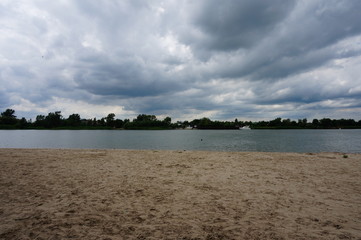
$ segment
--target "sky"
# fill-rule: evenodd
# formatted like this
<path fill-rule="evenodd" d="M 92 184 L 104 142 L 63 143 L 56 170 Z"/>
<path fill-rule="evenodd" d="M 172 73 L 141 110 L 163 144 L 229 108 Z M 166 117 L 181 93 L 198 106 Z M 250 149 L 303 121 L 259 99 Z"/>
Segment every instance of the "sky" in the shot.
<path fill-rule="evenodd" d="M 169 115 L 174 120 L 189 120 L 206 117 L 216 120 L 270 120 L 278 117 L 295 119 L 346 118 L 361 120 L 361 0 L 241 0 L 195 0 L 144 1 L 140 0 L 106 0 L 102 1 L 82 0 L 0 0 L 0 111 L 10 108 L 15 110 L 15 116 L 35 119 L 37 115 L 60 111 L 65 119 L 72 113 L 78 113 L 83 118 L 102 118 L 113 112 L 118 119 L 133 118 L 140 114 L 152 114 L 161 119 Z"/>

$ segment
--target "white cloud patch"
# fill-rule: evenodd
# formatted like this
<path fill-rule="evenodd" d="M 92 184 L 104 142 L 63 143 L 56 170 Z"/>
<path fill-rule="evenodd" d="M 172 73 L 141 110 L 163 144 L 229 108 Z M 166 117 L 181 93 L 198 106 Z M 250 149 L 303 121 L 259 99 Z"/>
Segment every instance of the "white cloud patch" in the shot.
<path fill-rule="evenodd" d="M 124 108 L 118 105 L 106 104 L 94 104 L 79 100 L 64 99 L 64 98 L 55 97 L 49 101 L 47 105 L 42 107 L 31 102 L 25 99 L 19 99 L 18 104 L 10 106 L 11 108 L 16 109 L 21 113 L 32 112 L 38 115 L 45 115 L 50 112 L 54 112 L 54 108 L 57 111 L 61 111 L 62 116 L 65 118 L 74 113 L 78 113 L 83 118 L 91 118 L 91 119 L 95 117 L 99 119 L 106 116 L 110 113 L 114 113 L 117 118 L 123 119 L 128 118 L 132 119 L 137 115 L 135 112 L 124 110 Z"/>

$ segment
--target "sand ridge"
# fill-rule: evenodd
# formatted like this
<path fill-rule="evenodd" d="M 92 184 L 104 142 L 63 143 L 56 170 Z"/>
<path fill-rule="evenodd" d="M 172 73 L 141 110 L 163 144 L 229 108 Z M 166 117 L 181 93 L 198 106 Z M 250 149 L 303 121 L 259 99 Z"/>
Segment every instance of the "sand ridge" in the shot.
<path fill-rule="evenodd" d="M 284 153 L 179 151 L 133 150 L 101 150 L 29 149 L 0 149 L 0 239 L 361 239 L 361 154 L 321 153 L 316 154 Z"/>

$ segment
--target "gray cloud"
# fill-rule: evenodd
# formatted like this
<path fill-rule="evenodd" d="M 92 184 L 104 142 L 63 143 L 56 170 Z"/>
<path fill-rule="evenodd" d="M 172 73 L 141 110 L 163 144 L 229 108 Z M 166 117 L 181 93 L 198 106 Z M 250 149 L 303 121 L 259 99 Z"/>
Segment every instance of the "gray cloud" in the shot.
<path fill-rule="evenodd" d="M 360 65 L 361 61 L 361 2 L 356 0 L 273 1 L 229 1 L 220 3 L 213 1 L 112 1 L 99 2 L 91 1 L 65 1 L 51 2 L 43 0 L 30 2 L 24 1 L 2 1 L 0 5 L 0 108 L 19 108 L 21 112 L 30 116 L 43 111 L 67 110 L 71 105 L 71 111 L 83 111 L 90 115 L 99 116 L 91 109 L 114 108 L 125 117 L 142 113 L 170 115 L 180 119 L 204 116 L 221 119 L 247 118 L 256 119 L 266 119 L 278 116 L 311 117 L 321 113 L 330 117 L 337 116 L 360 109 L 361 95 Z"/>
<path fill-rule="evenodd" d="M 278 23 L 288 15 L 294 6 L 294 1 L 264 1 L 259 0 L 255 1 L 227 1 L 220 4 L 216 1 L 192 1 L 189 5 L 191 23 L 196 27 L 190 31 L 182 32 L 181 39 L 191 46 L 196 53 L 199 51 L 228 51 L 251 47 L 256 44 L 274 29 Z"/>
<path fill-rule="evenodd" d="M 84 89 L 95 94 L 102 95 L 116 95 L 120 97 L 134 97 L 151 96 L 168 93 L 174 91 L 180 91 L 182 87 L 181 83 L 175 82 L 169 75 L 168 78 L 160 73 L 153 69 L 149 69 L 141 63 L 137 62 L 126 62 L 122 63 L 111 63 L 101 64 L 97 63 L 92 69 L 92 71 L 88 71 L 85 69 L 77 74 L 75 80 L 78 85 L 78 88 Z"/>
<path fill-rule="evenodd" d="M 331 60 L 360 54 L 359 50 L 349 50 L 347 53 L 343 52 L 339 52 L 340 48 L 334 45 L 340 41 L 356 35 L 360 34 L 361 29 L 360 25 L 361 17 L 358 11 L 361 7 L 361 3 L 356 1 L 337 1 L 332 3 L 330 2 L 308 3 L 299 2 L 299 10 L 295 9 L 292 14 L 274 34 L 272 34 L 246 56 L 248 60 L 240 62 L 243 64 L 237 70 L 233 69 L 232 76 L 240 76 L 249 75 L 254 79 L 261 79 L 266 78 L 277 79 L 302 72 L 311 69 L 319 67 Z M 236 61 L 235 65 L 240 63 Z"/>

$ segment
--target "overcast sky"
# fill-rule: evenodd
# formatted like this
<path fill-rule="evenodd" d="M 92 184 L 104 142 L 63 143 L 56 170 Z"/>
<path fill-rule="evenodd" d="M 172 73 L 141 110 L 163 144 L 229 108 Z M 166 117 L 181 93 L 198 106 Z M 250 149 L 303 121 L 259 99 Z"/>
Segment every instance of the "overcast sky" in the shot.
<path fill-rule="evenodd" d="M 132 118 L 141 113 L 157 115 L 161 119 L 169 115 L 174 120 L 190 120 L 207 116 L 213 120 L 269 120 L 277 117 L 294 119 L 305 118 L 348 118 L 361 119 L 361 1 L 357 0 L 241 0 L 195 0 L 144 1 L 138 0 L 106 0 L 102 1 L 84 0 L 0 0 L 0 111 L 10 108 L 14 109 L 18 117 L 34 118 L 39 114 L 60 111 L 66 119 L 71 113 L 79 113 L 83 118 L 104 117 L 109 113 L 115 113 L 117 119 Z"/>

